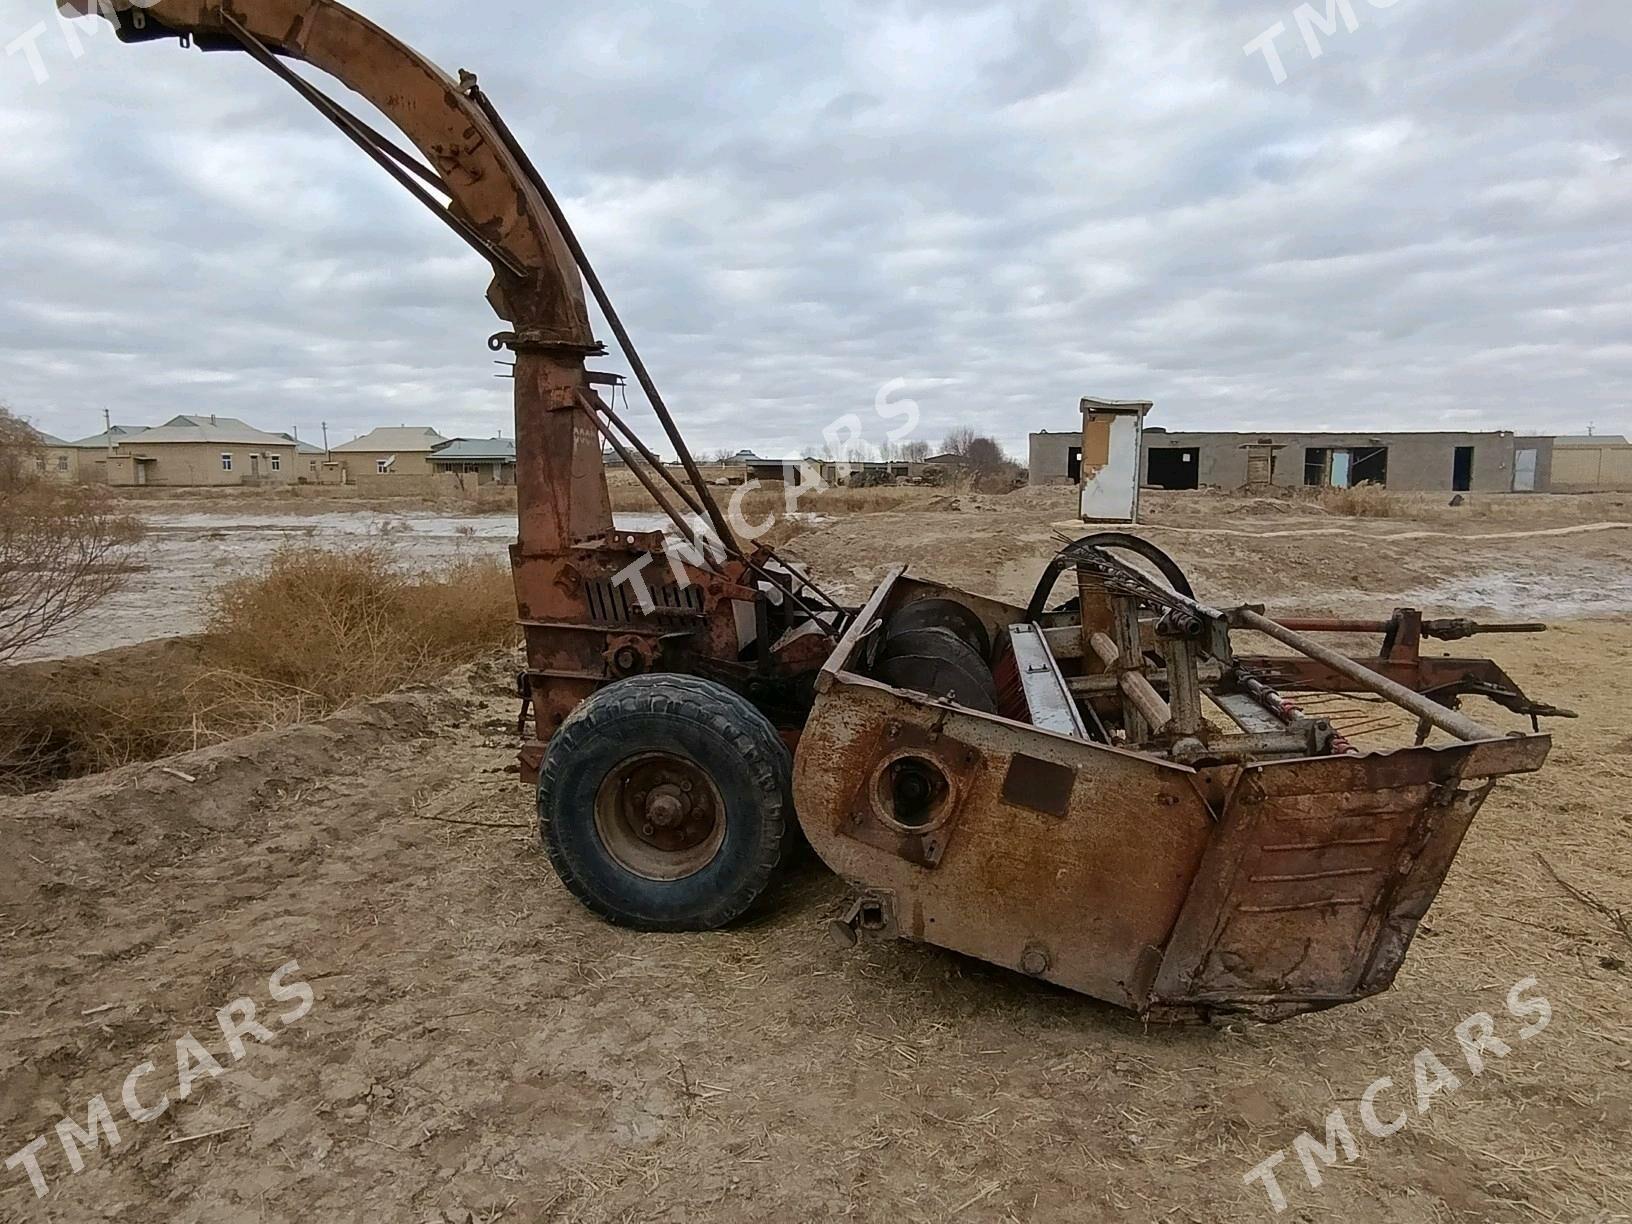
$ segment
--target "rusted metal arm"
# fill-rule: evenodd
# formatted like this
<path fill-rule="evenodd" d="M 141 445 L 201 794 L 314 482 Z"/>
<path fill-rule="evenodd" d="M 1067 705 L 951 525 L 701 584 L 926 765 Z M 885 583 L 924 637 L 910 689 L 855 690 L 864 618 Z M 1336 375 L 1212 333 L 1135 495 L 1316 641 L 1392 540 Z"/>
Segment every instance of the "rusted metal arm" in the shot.
<path fill-rule="evenodd" d="M 1324 665 L 1353 682 L 1359 688 L 1385 698 L 1431 725 L 1465 742 L 1500 739 L 1497 732 L 1412 690 L 1329 648 L 1250 609 L 1240 609 L 1232 614 L 1232 620 L 1238 627 L 1262 633 Z"/>
<path fill-rule="evenodd" d="M 527 270 L 500 246 L 484 237 L 475 227 L 452 213 L 428 192 L 415 177 L 431 182 L 444 192 L 448 190 L 443 183 L 398 147 L 290 69 L 241 23 L 229 13 L 223 11 L 222 17 L 227 29 L 251 57 L 289 85 L 435 215 L 486 259 L 518 277 L 526 275 Z"/>
<path fill-rule="evenodd" d="M 635 457 L 623 443 L 599 413 L 591 408 L 585 411 L 604 439 L 674 525 L 693 547 L 700 547 L 699 541 L 689 522 L 672 504 L 652 479 L 638 464 Z"/>

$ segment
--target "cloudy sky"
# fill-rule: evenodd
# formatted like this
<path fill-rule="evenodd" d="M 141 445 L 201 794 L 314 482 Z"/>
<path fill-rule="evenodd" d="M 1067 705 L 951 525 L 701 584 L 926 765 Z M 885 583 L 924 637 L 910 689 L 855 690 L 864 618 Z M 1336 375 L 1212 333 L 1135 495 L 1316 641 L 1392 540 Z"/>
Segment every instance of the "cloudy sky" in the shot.
<path fill-rule="evenodd" d="M 446 67 L 475 69 L 552 180 L 695 446 L 809 451 L 833 418 L 860 413 L 880 440 L 892 425 L 872 412 L 881 388 L 906 379 L 929 441 L 969 424 L 1019 448 L 1030 430 L 1072 427 L 1081 395 L 1154 399 L 1167 427 L 1511 428 L 1523 432 L 1632 432 L 1632 25 L 1625 0 L 1350 0 L 1354 20 L 1291 0 L 721 0 L 711 3 L 361 0 L 360 7 Z M 451 437 L 510 433 L 508 385 L 493 376 L 485 266 L 277 81 L 243 57 L 117 43 L 86 21 L 62 31 L 47 0 L 0 0 L 0 174 L 0 398 L 51 432 L 76 437 L 99 430 L 103 411 L 133 424 L 209 411 L 337 442 L 379 424 L 432 424 Z"/>

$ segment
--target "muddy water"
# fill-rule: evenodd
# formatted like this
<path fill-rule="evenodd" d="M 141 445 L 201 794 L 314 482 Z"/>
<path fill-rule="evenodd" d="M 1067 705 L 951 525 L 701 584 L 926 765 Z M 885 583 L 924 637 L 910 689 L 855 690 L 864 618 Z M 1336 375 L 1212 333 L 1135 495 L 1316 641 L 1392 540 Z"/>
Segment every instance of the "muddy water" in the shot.
<path fill-rule="evenodd" d="M 404 565 L 430 567 L 461 556 L 503 555 L 517 534 L 514 514 L 450 516 L 428 511 L 400 513 L 349 510 L 305 515 L 238 513 L 192 513 L 143 515 L 149 533 L 140 547 L 139 562 L 144 568 L 130 577 L 125 589 L 73 624 L 67 632 L 24 655 L 21 661 L 81 656 L 161 638 L 195 633 L 203 628 L 208 595 L 223 582 L 256 570 L 282 545 L 292 542 L 339 545 L 386 541 L 402 555 Z M 659 530 L 664 522 L 657 516 L 619 515 L 618 525 L 633 530 Z"/>

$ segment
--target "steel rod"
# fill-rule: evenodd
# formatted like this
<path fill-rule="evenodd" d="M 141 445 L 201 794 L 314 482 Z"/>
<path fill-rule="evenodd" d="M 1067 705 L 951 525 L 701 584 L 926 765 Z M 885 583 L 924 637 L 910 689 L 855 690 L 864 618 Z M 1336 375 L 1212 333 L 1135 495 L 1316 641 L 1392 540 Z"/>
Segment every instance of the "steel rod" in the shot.
<path fill-rule="evenodd" d="M 702 513 L 709 519 L 721 543 L 731 552 L 747 561 L 746 553 L 712 495 L 674 419 L 586 251 L 546 180 L 484 91 L 473 84 L 467 94 L 494 127 L 541 198 L 606 319 L 695 489 Z M 839 615 L 841 627 L 846 614 L 839 604 L 808 579 L 791 575 L 787 587 L 750 562 L 751 567 L 784 593 L 825 630 L 810 608 L 799 597 L 795 588 L 801 580 Z M 656 466 L 666 473 L 666 466 L 658 462 Z M 633 437 L 633 431 L 624 426 L 625 431 Z M 687 496 L 687 504 L 697 504 Z"/>
<path fill-rule="evenodd" d="M 669 503 L 655 484 L 636 462 L 635 458 L 613 433 L 598 411 L 585 407 L 597 429 L 692 546 L 702 551 L 706 548 L 688 521 Z M 822 614 L 813 609 L 800 598 L 794 580 L 797 576 L 790 574 L 786 584 L 779 581 L 777 576 L 732 545 L 721 543 L 754 574 L 782 592 L 822 632 L 831 638 L 836 634 L 819 620 Z M 833 608 L 828 611 L 842 613 L 843 609 Z"/>
<path fill-rule="evenodd" d="M 1297 632 L 1316 633 L 1335 633 L 1380 634 L 1389 632 L 1394 626 L 1394 621 L 1348 620 L 1332 618 L 1288 618 L 1277 622 L 1286 628 Z"/>
<path fill-rule="evenodd" d="M 1312 639 L 1249 609 L 1243 609 L 1234 614 L 1235 621 L 1243 628 L 1262 633 L 1300 652 L 1346 677 L 1362 689 L 1387 699 L 1435 727 L 1458 739 L 1469 742 L 1501 738 L 1498 733 L 1455 711 L 1451 710 L 1355 661 L 1325 647 Z"/>
<path fill-rule="evenodd" d="M 701 515 L 703 511 L 688 494 L 686 489 L 622 418 L 597 394 L 590 392 L 586 398 L 592 417 L 605 434 L 598 414 L 603 414 L 625 437 L 649 464 L 686 503 L 693 513 Z M 795 578 L 828 605 L 829 611 L 844 615 L 846 611 L 806 576 L 791 574 L 787 586 L 777 581 L 775 575 L 753 562 L 749 555 L 733 542 L 722 541 L 722 546 L 758 574 L 795 599 L 799 606 L 809 612 L 808 608 L 797 600 L 797 592 L 792 589 Z M 660 504 L 665 505 L 647 482 L 643 474 L 622 449 L 608 436 L 624 462 Z M 700 546 L 697 540 L 686 527 L 681 526 L 694 546 Z M 665 510 L 674 519 L 674 513 L 665 506 Z"/>
<path fill-rule="evenodd" d="M 633 429 L 602 397 L 592 391 L 587 398 L 612 424 L 683 501 L 693 513 L 701 515 L 705 513 L 702 507 L 681 482 L 676 479 L 658 455 L 650 449 Z"/>

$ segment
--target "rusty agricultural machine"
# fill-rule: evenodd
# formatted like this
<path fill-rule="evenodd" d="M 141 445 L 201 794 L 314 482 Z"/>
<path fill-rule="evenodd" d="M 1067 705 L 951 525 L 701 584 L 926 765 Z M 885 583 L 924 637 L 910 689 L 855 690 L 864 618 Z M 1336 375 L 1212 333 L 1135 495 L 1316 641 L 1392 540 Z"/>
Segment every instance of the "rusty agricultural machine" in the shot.
<path fill-rule="evenodd" d="M 242 51 L 281 78 L 493 266 L 489 301 L 507 325 L 489 344 L 513 354 L 520 512 L 513 566 L 529 667 L 523 677 L 524 776 L 537 779 L 542 838 L 560 878 L 595 913 L 652 931 L 717 928 L 742 916 L 764 896 L 800 833 L 859 896 L 837 935 L 901 937 L 960 951 L 1160 1019 L 1242 1014 L 1273 1021 L 1386 990 L 1478 809 L 1500 777 L 1539 770 L 1550 749 L 1544 734 L 1499 735 L 1455 710 L 1460 698 L 1481 695 L 1531 718 L 1563 712 L 1535 705 L 1489 660 L 1424 658 L 1422 639 L 1466 637 L 1481 627 L 1402 611 L 1386 623 L 1299 624 L 1201 602 L 1173 561 L 1136 536 L 1093 536 L 1064 550 L 1025 609 L 893 573 L 860 610 L 836 603 L 805 575 L 732 532 L 558 201 L 472 74 L 454 79 L 354 11 L 332 0 L 71 0 L 114 21 L 124 42 L 176 38 L 204 49 Z M 1418 720 L 1417 744 L 1367 752 L 1283 693 L 1363 693 Z M 601 392 L 618 378 L 588 368 L 606 350 L 589 328 L 587 283 L 683 470 L 667 467 Z M 611 515 L 601 448 L 614 450 L 673 521 L 673 532 L 621 531 Z M 412 147 L 397 144 L 291 66 L 296 60 L 339 79 L 385 115 Z M 1321 646 L 1314 633 L 1380 633 L 1380 654 L 1357 661 Z M 1241 633 L 1274 639 L 1284 654 L 1243 654 Z"/>

